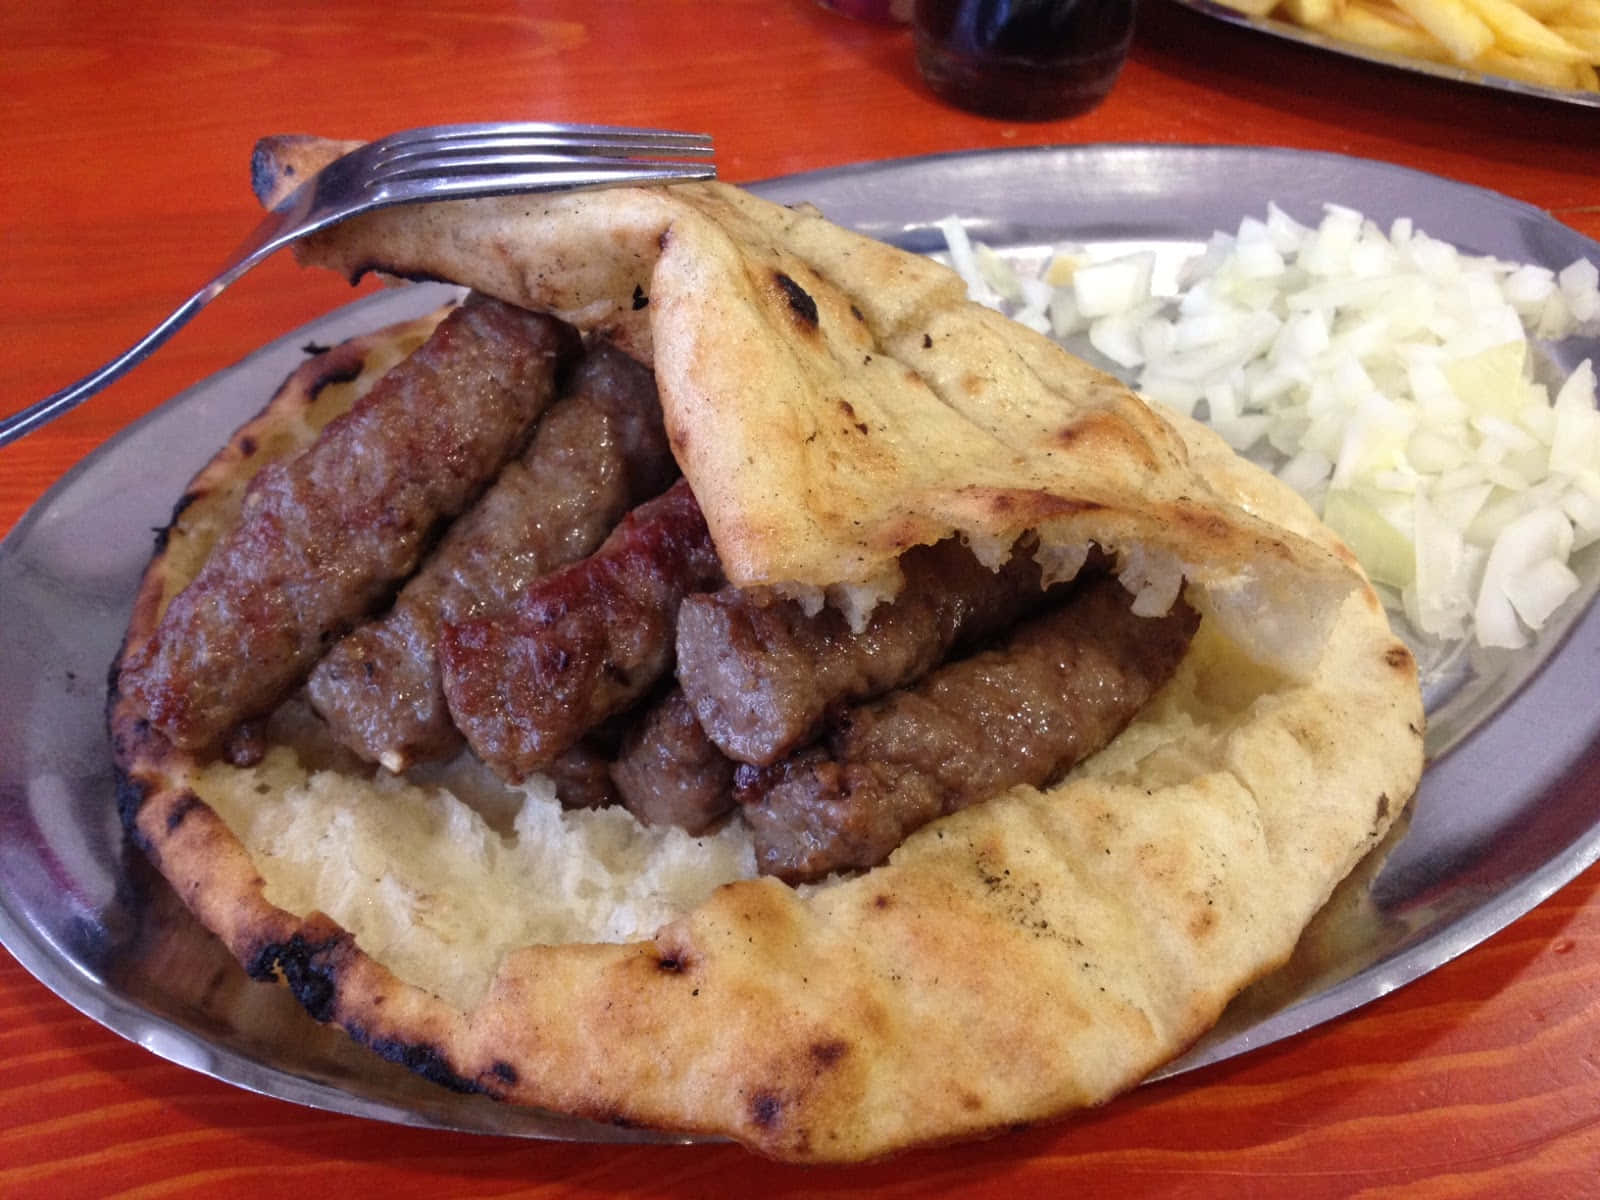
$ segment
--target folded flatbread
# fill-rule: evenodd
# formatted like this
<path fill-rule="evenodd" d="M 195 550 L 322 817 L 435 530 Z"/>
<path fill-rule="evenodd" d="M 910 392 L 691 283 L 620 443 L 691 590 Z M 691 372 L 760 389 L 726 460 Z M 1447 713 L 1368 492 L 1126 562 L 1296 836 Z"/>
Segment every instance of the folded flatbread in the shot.
<path fill-rule="evenodd" d="M 602 333 L 654 367 L 673 451 L 699 500 L 729 579 L 862 615 L 897 586 L 900 553 L 957 534 L 994 563 L 1029 533 L 1047 570 L 1069 576 L 1094 543 L 1151 613 L 1182 594 L 1205 618 L 1178 675 L 1112 744 L 1046 792 L 1023 786 L 915 832 L 882 867 L 811 889 L 751 878 L 735 836 L 643 842 L 625 814 L 595 814 L 592 827 L 495 813 L 464 774 L 446 792 L 357 769 L 287 710 L 259 767 L 241 769 L 175 751 L 113 690 L 111 718 L 130 829 L 185 899 L 256 976 L 283 976 L 315 1016 L 448 1085 L 600 1120 L 732 1137 L 769 1156 L 844 1162 L 1013 1127 L 1105 1101 L 1190 1045 L 1240 989 L 1286 960 L 1306 923 L 1401 811 L 1420 776 L 1423 715 L 1414 664 L 1350 555 L 1292 493 L 1191 421 L 1157 415 L 1123 387 L 1042 338 L 966 300 L 962 282 L 943 267 L 722 184 L 448 203 L 378 212 L 315 237 L 303 258 L 348 274 L 445 279 Z M 147 578 L 128 637 L 137 646 L 235 511 L 248 446 L 352 391 L 421 334 L 414 328 L 367 338 L 318 363 L 197 479 Z M 311 138 L 267 140 L 256 159 L 257 193 L 269 204 L 344 147 Z M 648 877 L 660 855 L 699 856 L 703 871 L 645 895 L 614 879 L 597 906 L 594 873 L 573 862 L 592 852 Z M 562 925 L 561 911 L 598 910 Z"/>

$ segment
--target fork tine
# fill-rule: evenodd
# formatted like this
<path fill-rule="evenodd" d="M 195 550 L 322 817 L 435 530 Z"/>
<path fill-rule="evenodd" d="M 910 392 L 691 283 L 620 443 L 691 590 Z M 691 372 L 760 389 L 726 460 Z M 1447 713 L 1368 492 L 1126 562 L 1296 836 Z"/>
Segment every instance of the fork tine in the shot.
<path fill-rule="evenodd" d="M 472 196 L 671 183 L 715 178 L 715 167 L 707 164 L 672 163 L 645 163 L 628 159 L 559 159 L 539 164 L 505 164 L 469 173 L 400 175 L 381 181 L 383 203 L 404 203 L 413 199 L 434 199 L 450 196 Z"/>
<path fill-rule="evenodd" d="M 380 160 L 393 155 L 451 148 L 482 149 L 498 146 L 575 149 L 600 146 L 624 152 L 700 154 L 712 152 L 712 138 L 708 135 L 669 130 L 542 123 L 509 123 L 443 126 L 406 131 L 373 143 L 371 148 Z"/>
<path fill-rule="evenodd" d="M 590 136 L 615 135 L 625 137 L 645 136 L 659 138 L 698 140 L 710 136 L 676 129 L 559 122 L 504 121 L 498 122 L 463 123 L 420 127 L 398 132 L 397 137 L 439 140 L 460 137 L 492 136 L 503 133 Z"/>
<path fill-rule="evenodd" d="M 698 150 L 711 148 L 712 135 L 675 130 L 621 127 L 539 124 L 510 124 L 501 126 L 495 125 L 452 127 L 447 134 L 430 140 L 450 143 L 523 138 L 554 144 L 600 144 L 631 145 Z"/>
<path fill-rule="evenodd" d="M 540 149 L 536 151 L 508 152 L 447 151 L 399 157 L 373 166 L 369 175 L 370 182 L 382 184 L 414 179 L 421 180 L 452 176 L 475 176 L 556 171 L 561 169 L 618 172 L 662 165 L 693 167 L 702 177 L 714 171 L 714 167 L 678 161 L 672 158 L 650 159 L 615 154 L 610 148 L 588 148 L 582 152 L 562 152 Z"/>
<path fill-rule="evenodd" d="M 369 168 L 375 175 L 386 176 L 396 173 L 444 172 L 512 162 L 559 162 L 582 158 L 624 158 L 641 161 L 700 159 L 712 153 L 712 147 L 685 149 L 627 142 L 597 143 L 551 143 L 525 139 L 478 139 L 419 145 L 389 151 L 370 160 Z"/>

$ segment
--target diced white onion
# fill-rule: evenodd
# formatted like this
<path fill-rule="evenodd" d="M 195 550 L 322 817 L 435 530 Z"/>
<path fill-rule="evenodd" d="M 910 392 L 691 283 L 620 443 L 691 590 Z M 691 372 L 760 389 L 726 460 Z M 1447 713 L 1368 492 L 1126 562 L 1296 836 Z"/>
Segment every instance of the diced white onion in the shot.
<path fill-rule="evenodd" d="M 1219 233 L 1178 271 L 1176 295 L 1153 295 L 1157 256 L 1147 251 L 1098 260 L 1082 246 L 1060 246 L 1041 272 L 1029 273 L 970 240 L 954 217 L 943 223 L 951 260 L 974 296 L 1064 340 L 1082 334 L 1151 401 L 1206 420 L 1234 447 L 1265 461 L 1346 539 L 1375 580 L 1392 588 L 1415 629 L 1443 640 L 1475 636 L 1484 646 L 1522 646 L 1579 587 L 1569 556 L 1600 539 L 1600 423 L 1594 366 L 1587 359 L 1550 389 L 1535 380 L 1532 340 L 1600 335 L 1600 269 L 1583 259 L 1558 270 L 1467 254 L 1398 217 L 1386 232 L 1355 209 L 1330 204 L 1313 227 L 1269 203 L 1265 217 L 1245 216 L 1233 234 Z"/>
<path fill-rule="evenodd" d="M 1570 591 L 1548 607 L 1544 603 L 1549 585 L 1547 561 L 1563 566 L 1571 550 L 1573 538 L 1570 523 L 1561 511 L 1542 507 L 1526 513 L 1507 524 L 1496 537 L 1485 565 L 1475 610 L 1478 638 L 1484 645 L 1519 648 L 1529 640 L 1522 624 L 1536 629 Z M 1546 571 L 1543 581 L 1533 581 L 1533 574 Z M 1537 617 L 1538 624 L 1526 617 Z"/>
<path fill-rule="evenodd" d="M 1073 273 L 1071 283 L 1078 310 L 1083 316 L 1091 318 L 1126 312 L 1151 298 L 1150 286 L 1155 260 L 1153 253 L 1147 252 L 1081 266 Z"/>
<path fill-rule="evenodd" d="M 1502 585 L 1513 608 L 1525 624 L 1534 629 L 1540 628 L 1548 619 L 1580 586 L 1579 578 L 1562 559 L 1551 556 L 1537 561 L 1520 573 L 1508 577 Z"/>

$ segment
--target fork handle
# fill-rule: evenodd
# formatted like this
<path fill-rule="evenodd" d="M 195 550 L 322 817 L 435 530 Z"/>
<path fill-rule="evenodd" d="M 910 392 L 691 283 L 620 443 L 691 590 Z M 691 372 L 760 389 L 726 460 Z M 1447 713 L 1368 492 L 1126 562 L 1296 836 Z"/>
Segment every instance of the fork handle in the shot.
<path fill-rule="evenodd" d="M 304 187 L 278 207 L 265 214 L 250 236 L 235 250 L 220 272 L 129 348 L 87 376 L 0 421 L 0 448 L 67 412 L 120 378 L 165 342 L 222 291 L 271 254 L 304 233 L 346 215 L 348 209 L 328 209 L 315 225 L 304 220 L 311 202 Z"/>
<path fill-rule="evenodd" d="M 125 374 L 166 341 L 212 299 L 219 289 L 211 285 L 192 296 L 126 351 L 87 376 L 18 412 L 0 420 L 0 448 L 72 409 Z"/>

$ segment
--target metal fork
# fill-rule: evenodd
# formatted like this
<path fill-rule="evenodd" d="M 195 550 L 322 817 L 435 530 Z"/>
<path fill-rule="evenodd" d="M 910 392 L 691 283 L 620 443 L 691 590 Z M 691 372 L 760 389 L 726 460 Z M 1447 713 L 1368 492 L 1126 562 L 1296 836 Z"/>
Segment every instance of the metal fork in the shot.
<path fill-rule="evenodd" d="M 713 152 L 710 136 L 673 131 L 549 123 L 495 123 L 427 127 L 401 132 L 367 144 L 332 162 L 272 210 L 214 277 L 132 347 L 85 378 L 0 421 L 1 447 L 77 406 L 137 365 L 230 284 L 277 250 L 309 234 L 361 213 L 398 204 L 496 195 L 673 182 L 716 177 L 715 165 L 703 159 Z"/>

